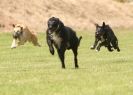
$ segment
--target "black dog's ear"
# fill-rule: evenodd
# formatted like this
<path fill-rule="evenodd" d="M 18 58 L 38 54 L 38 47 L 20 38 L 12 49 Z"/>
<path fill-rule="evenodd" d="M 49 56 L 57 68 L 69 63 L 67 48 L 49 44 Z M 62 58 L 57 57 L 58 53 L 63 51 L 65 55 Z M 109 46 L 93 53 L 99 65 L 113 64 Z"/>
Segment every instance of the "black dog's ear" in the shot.
<path fill-rule="evenodd" d="M 60 21 L 59 18 L 56 18 L 57 21 Z"/>
<path fill-rule="evenodd" d="M 64 23 L 58 18 L 57 18 L 60 25 L 60 27 L 64 28 L 62 27 L 64 27 Z"/>
<path fill-rule="evenodd" d="M 105 23 L 104 21 L 102 27 L 105 27 Z"/>

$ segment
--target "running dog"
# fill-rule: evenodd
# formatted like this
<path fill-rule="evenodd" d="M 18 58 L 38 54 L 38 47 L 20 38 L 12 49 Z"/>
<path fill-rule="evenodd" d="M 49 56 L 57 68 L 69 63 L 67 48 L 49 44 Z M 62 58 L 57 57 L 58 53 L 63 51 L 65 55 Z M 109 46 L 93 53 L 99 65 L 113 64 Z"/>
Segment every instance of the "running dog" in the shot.
<path fill-rule="evenodd" d="M 13 25 L 15 24 L 12 25 L 14 29 L 13 30 L 13 41 L 11 47 L 12 48 L 16 48 L 18 46 L 23 45 L 28 41 L 29 42 L 33 42 L 31 43 L 35 46 L 39 46 L 40 48 L 40 44 L 38 42 L 37 35 L 36 37 L 35 33 L 31 32 L 28 28 L 28 27 L 21 24 L 19 24 Z"/>
<path fill-rule="evenodd" d="M 69 27 L 65 26 L 64 25 L 62 21 L 58 18 L 54 17 L 51 17 L 48 21 L 48 28 L 46 32 L 46 37 L 47 43 L 49 47 L 50 52 L 53 56 L 54 54 L 54 47 L 53 47 L 54 45 L 57 50 L 58 54 L 58 55 L 60 59 L 62 64 L 62 68 L 65 68 L 64 55 L 65 52 L 68 48 L 68 50 L 71 49 L 72 49 L 72 50 L 74 54 L 75 68 L 76 68 L 80 67 L 78 65 L 78 61 L 77 57 L 78 53 L 78 47 L 80 43 L 80 41 L 82 38 L 82 36 L 79 37 L 79 39 L 76 35 L 76 32 Z"/>

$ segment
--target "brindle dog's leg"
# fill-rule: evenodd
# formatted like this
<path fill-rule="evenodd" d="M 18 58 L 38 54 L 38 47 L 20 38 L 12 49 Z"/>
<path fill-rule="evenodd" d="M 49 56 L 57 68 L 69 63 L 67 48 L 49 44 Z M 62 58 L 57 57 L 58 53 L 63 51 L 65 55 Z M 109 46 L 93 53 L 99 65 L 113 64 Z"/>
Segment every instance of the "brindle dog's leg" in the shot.
<path fill-rule="evenodd" d="M 112 44 L 115 50 L 116 48 L 119 53 L 120 51 L 118 44 L 118 41 L 112 41 Z"/>
<path fill-rule="evenodd" d="M 95 39 L 95 41 L 93 45 L 92 45 L 90 49 L 95 49 L 97 45 L 99 40 L 97 39 Z"/>
<path fill-rule="evenodd" d="M 101 46 L 103 46 L 107 43 L 106 42 L 102 42 L 100 43 L 99 43 L 96 49 L 96 51 L 100 51 Z"/>
<path fill-rule="evenodd" d="M 112 52 L 113 50 L 110 44 L 108 44 L 107 47 L 108 51 Z"/>
<path fill-rule="evenodd" d="M 110 41 L 106 40 L 106 46 L 109 52 L 112 52 L 113 51 Z"/>

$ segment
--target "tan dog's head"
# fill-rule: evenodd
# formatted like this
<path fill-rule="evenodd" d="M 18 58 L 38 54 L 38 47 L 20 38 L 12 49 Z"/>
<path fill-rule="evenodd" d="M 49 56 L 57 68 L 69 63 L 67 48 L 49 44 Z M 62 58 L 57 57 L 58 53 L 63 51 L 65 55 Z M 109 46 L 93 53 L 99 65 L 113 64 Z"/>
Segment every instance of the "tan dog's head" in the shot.
<path fill-rule="evenodd" d="M 20 37 L 23 33 L 23 27 L 19 25 L 13 25 L 15 24 L 12 25 L 14 29 L 13 30 L 13 38 L 17 39 L 20 38 Z"/>

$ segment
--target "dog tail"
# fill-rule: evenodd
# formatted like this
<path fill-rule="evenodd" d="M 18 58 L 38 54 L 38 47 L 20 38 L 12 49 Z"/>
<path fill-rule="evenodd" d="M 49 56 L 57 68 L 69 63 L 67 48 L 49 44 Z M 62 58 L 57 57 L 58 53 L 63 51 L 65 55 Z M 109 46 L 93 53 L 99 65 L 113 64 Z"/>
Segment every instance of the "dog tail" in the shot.
<path fill-rule="evenodd" d="M 79 42 L 78 43 L 78 47 L 80 44 L 80 42 L 82 38 L 82 36 L 80 36 L 78 40 Z"/>

